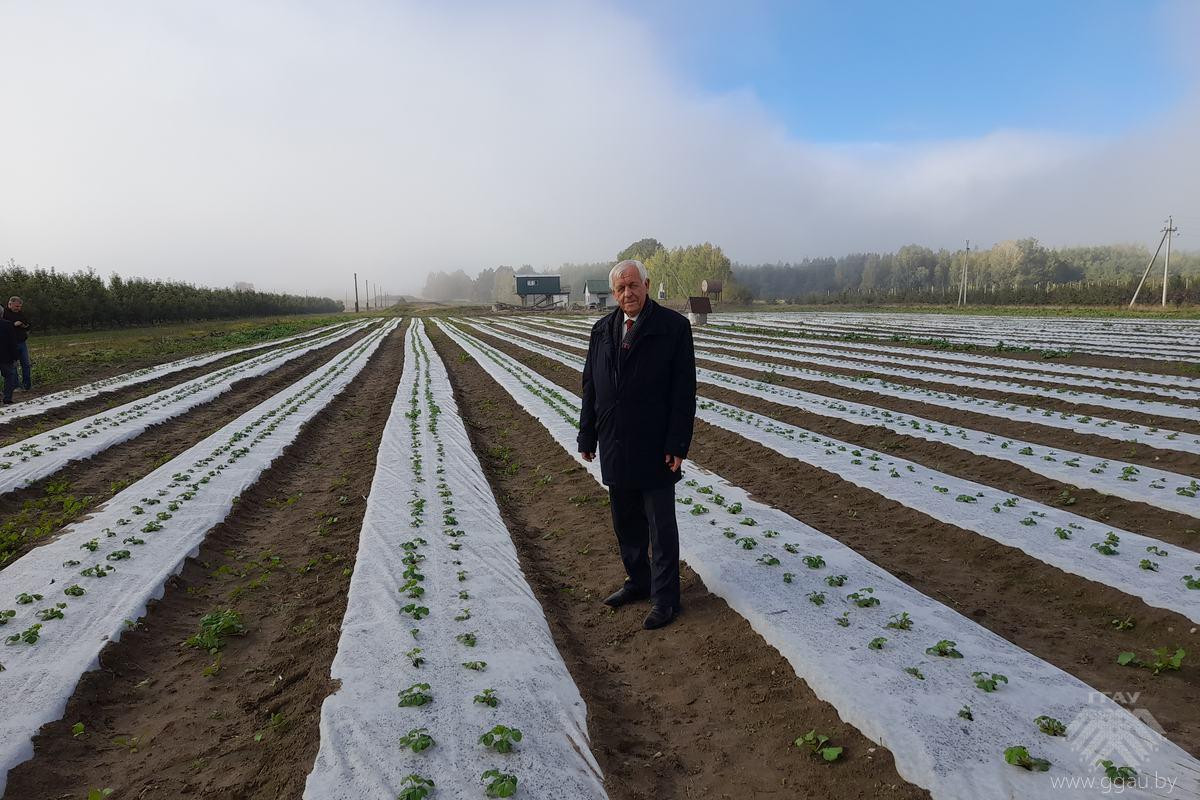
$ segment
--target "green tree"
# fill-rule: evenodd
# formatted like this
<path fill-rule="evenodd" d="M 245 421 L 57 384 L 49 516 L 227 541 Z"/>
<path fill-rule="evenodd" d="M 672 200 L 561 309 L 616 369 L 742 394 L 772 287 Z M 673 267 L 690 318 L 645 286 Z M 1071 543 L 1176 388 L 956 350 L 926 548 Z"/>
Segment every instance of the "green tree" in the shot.
<path fill-rule="evenodd" d="M 661 243 L 656 239 L 652 238 L 644 238 L 628 246 L 617 255 L 616 261 L 622 261 L 628 259 L 632 259 L 642 261 L 643 263 L 656 254 L 665 249 Z"/>

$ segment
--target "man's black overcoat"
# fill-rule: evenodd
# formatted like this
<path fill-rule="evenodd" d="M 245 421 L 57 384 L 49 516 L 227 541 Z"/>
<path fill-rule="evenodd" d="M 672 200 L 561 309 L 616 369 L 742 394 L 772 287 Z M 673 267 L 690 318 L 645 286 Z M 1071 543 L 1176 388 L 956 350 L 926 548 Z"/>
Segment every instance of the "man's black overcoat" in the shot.
<path fill-rule="evenodd" d="M 624 335 L 624 313 L 619 307 L 601 319 L 592 328 L 583 378 L 583 393 L 578 452 L 596 452 L 598 448 L 603 482 L 610 487 L 650 489 L 669 486 L 681 479 L 682 471 L 672 472 L 665 463 L 665 454 L 686 457 L 691 442 L 696 403 L 696 373 L 691 327 L 687 318 L 648 299 L 627 339 Z"/>

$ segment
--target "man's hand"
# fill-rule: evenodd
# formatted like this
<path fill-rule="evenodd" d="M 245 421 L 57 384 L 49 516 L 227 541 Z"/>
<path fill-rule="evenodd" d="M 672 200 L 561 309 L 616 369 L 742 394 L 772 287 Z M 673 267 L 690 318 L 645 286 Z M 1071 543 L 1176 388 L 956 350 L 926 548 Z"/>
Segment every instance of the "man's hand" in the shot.
<path fill-rule="evenodd" d="M 665 462 L 669 467 L 670 471 L 676 472 L 680 469 L 683 459 L 677 456 L 673 456 L 667 453 L 665 457 Z"/>
<path fill-rule="evenodd" d="M 593 452 L 581 452 L 580 455 L 585 461 L 590 462 L 594 460 L 596 454 Z"/>

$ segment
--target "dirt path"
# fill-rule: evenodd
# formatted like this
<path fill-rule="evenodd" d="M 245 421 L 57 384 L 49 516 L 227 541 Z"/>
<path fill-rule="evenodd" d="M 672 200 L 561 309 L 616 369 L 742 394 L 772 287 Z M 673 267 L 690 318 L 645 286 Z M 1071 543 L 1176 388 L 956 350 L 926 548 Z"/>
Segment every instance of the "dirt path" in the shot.
<path fill-rule="evenodd" d="M 105 450 L 88 459 L 75 462 L 23 489 L 0 495 L 0 519 L 5 521 L 0 531 L 0 542 L 12 556 L 6 561 L 0 551 L 0 569 L 32 547 L 50 540 L 56 532 L 157 467 L 279 391 L 310 373 L 367 334 L 363 332 L 311 352 L 265 375 L 236 382 L 228 392 L 175 418 L 149 428 L 139 436 Z M 10 552 L 12 544 L 5 534 L 11 534 L 17 541 Z"/>
<path fill-rule="evenodd" d="M 588 706 L 590 737 L 612 800 L 650 800 L 656 798 L 793 798 L 800 795 L 827 798 L 903 798 L 928 796 L 896 775 L 892 755 L 840 720 L 835 710 L 817 698 L 786 661 L 721 600 L 708 592 L 690 568 L 683 571 L 683 617 L 660 633 L 641 630 L 641 622 L 649 607 L 640 604 L 611 613 L 600 601 L 624 580 L 608 512 L 607 493 L 551 439 L 550 435 L 501 388 L 434 325 L 430 334 L 449 371 L 467 428 L 515 542 L 525 575 L 545 610 L 556 642 Z M 830 765 L 792 746 L 793 739 L 815 728 L 846 748 L 843 761 Z"/>
<path fill-rule="evenodd" d="M 1183 670 L 1152 676 L 1148 670 L 1135 670 L 1115 664 L 1118 652 L 1130 650 L 1143 654 L 1162 646 L 1182 646 L 1190 653 L 1200 651 L 1200 632 L 1182 615 L 1154 608 L 1115 589 L 1064 572 L 985 537 L 939 521 L 730 432 L 698 421 L 690 458 L 753 493 L 754 498 L 782 510 L 843 543 L 911 585 L 1008 640 L 1103 691 L 1141 692 L 1137 705 L 1150 711 L 1173 741 L 1200 756 L 1200 667 L 1188 660 Z M 579 393 L 579 372 L 489 336 L 480 337 L 568 390 Z M 1132 630 L 1115 630 L 1111 621 L 1131 617 L 1137 622 Z"/>
<path fill-rule="evenodd" d="M 300 437 L 240 500 L 234 513 L 208 535 L 197 557 L 190 560 L 139 624 L 101 654 L 101 668 L 84 676 L 61 721 L 46 726 L 35 740 L 35 757 L 10 773 L 5 800 L 53 800 L 84 797 L 89 788 L 115 788 L 114 797 L 152 800 L 191 796 L 217 800 L 299 798 L 317 750 L 320 705 L 333 686 L 328 676 L 337 643 L 377 450 L 403 366 L 403 331 L 396 331 L 384 342 L 357 379 L 302 431 Z M 219 657 L 181 646 L 207 612 L 223 608 L 238 610 L 247 626 L 246 635 L 229 639 Z M 85 734 L 75 739 L 69 727 L 78 721 L 85 725 Z"/>

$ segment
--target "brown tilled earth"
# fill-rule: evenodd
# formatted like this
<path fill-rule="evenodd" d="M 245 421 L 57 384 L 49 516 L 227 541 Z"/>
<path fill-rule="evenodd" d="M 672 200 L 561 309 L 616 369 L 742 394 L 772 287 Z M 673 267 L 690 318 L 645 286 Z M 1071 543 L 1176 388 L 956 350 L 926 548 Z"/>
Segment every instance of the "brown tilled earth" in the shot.
<path fill-rule="evenodd" d="M 671 626 L 653 633 L 640 628 L 649 607 L 641 604 L 611 612 L 600 601 L 623 582 L 605 492 L 510 396 L 471 360 L 460 361 L 461 349 L 433 325 L 430 335 L 450 372 L 459 408 L 518 550 L 524 574 L 545 610 L 556 643 L 587 705 L 592 748 L 606 776 L 606 787 L 612 800 L 650 800 L 654 798 L 895 798 L 928 796 L 896 775 L 892 755 L 840 720 L 835 709 L 817 698 L 786 661 L 686 567 L 682 570 L 684 614 Z M 791 742 L 814 727 L 846 750 L 841 761 L 829 765 Z"/>
<path fill-rule="evenodd" d="M 90 788 L 114 788 L 113 798 L 171 799 L 184 796 L 220 800 L 299 798 L 317 750 L 320 705 L 333 688 L 328 673 L 336 648 L 367 495 L 373 478 L 376 453 L 403 367 L 403 331 L 396 331 L 384 342 L 358 377 L 320 414 L 251 489 L 242 495 L 233 514 L 209 533 L 201 549 L 132 630 L 101 653 L 100 668 L 84 676 L 60 721 L 46 726 L 35 740 L 35 757 L 10 772 L 5 800 L 54 800 L 85 797 Z M 230 639 L 218 658 L 181 645 L 206 613 L 223 607 L 237 610 L 247 625 L 246 635 Z M 213 428 L 229 420 L 229 410 L 210 413 Z M 70 726 L 81 721 L 86 732 L 74 738 Z"/>
<path fill-rule="evenodd" d="M 1172 740 L 1200 756 L 1200 669 L 1191 661 L 1182 670 L 1153 676 L 1146 670 L 1133 670 L 1116 664 L 1117 654 L 1130 649 L 1144 654 L 1159 646 L 1182 646 L 1190 652 L 1200 652 L 1200 632 L 1182 615 L 1152 607 L 1115 589 L 1064 572 L 993 540 L 926 516 L 830 474 L 724 430 L 698 421 L 690 458 L 751 492 L 756 499 L 778 508 L 838 540 L 915 588 L 1102 691 L 1142 692 L 1138 705 L 1150 710 Z M 567 389 L 579 393 L 579 371 L 488 335 L 471 332 Z M 1134 630 L 1114 630 L 1113 619 L 1135 618 Z"/>

